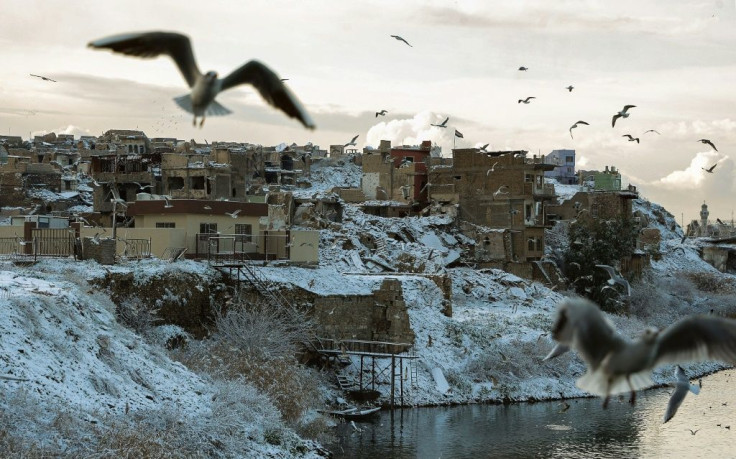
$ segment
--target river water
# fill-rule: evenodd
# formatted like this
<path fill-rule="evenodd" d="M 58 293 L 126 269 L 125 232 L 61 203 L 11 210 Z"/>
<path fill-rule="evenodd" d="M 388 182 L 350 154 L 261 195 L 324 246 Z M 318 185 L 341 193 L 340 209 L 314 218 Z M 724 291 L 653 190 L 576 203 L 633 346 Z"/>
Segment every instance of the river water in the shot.
<path fill-rule="evenodd" d="M 340 423 L 337 427 L 337 441 L 329 447 L 335 458 L 470 458 L 503 457 L 616 458 L 639 457 L 685 458 L 696 457 L 736 458 L 736 370 L 727 370 L 701 379 L 703 386 L 699 395 L 688 394 L 674 418 L 666 424 L 661 423 L 671 391 L 667 388 L 638 392 L 636 406 L 628 404 L 628 395 L 623 399 L 612 398 L 607 409 L 602 409 L 600 398 L 566 400 L 570 407 L 563 411 L 564 405 L 560 401 L 507 405 L 472 405 L 451 407 L 417 408 L 381 412 L 366 422 Z"/>

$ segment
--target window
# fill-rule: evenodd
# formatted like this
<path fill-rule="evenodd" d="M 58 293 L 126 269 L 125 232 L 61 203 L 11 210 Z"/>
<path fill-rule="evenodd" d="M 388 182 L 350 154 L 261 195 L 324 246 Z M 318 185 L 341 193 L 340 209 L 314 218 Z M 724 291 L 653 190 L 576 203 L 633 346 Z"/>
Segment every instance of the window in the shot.
<path fill-rule="evenodd" d="M 207 233 L 212 234 L 217 233 L 217 224 L 215 223 L 200 223 L 200 228 L 199 232 L 205 234 L 203 233 Z"/>
<path fill-rule="evenodd" d="M 167 182 L 169 190 L 180 190 L 184 189 L 184 178 L 182 177 L 168 177 Z"/>
<path fill-rule="evenodd" d="M 525 174 L 525 182 L 533 182 L 533 175 L 531 174 Z"/>
<path fill-rule="evenodd" d="M 156 222 L 155 227 L 158 228 L 175 228 L 175 223 L 173 222 Z"/>
<path fill-rule="evenodd" d="M 203 176 L 193 176 L 195 177 L 190 177 L 190 188 L 193 190 L 204 190 L 205 188 L 205 177 Z"/>
<path fill-rule="evenodd" d="M 234 231 L 236 235 L 236 242 L 252 242 L 252 225 L 248 224 L 234 224 Z"/>
<path fill-rule="evenodd" d="M 574 163 L 574 157 L 570 156 L 567 156 L 565 159 L 566 163 Z"/>

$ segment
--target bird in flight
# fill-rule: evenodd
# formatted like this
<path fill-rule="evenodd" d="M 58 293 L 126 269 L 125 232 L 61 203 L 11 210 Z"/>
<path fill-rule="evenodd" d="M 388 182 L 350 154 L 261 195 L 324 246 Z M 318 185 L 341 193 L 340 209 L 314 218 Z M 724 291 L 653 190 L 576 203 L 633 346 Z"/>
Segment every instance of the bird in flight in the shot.
<path fill-rule="evenodd" d="M 489 145 L 488 143 L 480 147 L 481 152 L 482 151 L 486 151 L 486 149 Z"/>
<path fill-rule="evenodd" d="M 43 80 L 44 81 L 57 82 L 57 81 L 47 77 L 39 75 L 31 74 L 30 75 L 30 76 L 39 78 Z"/>
<path fill-rule="evenodd" d="M 525 99 L 519 99 L 518 102 L 519 103 L 529 104 L 531 100 L 537 98 L 533 96 L 530 96 Z"/>
<path fill-rule="evenodd" d="M 528 67 L 522 66 L 521 66 L 517 69 L 520 71 L 528 71 Z"/>
<path fill-rule="evenodd" d="M 241 209 L 236 209 L 235 211 L 231 212 L 225 212 L 225 214 L 230 216 L 233 218 L 237 218 L 237 215 L 240 213 Z"/>
<path fill-rule="evenodd" d="M 289 117 L 296 118 L 307 128 L 314 129 L 315 125 L 308 113 L 297 98 L 271 69 L 258 61 L 251 60 L 232 72 L 224 78 L 218 78 L 217 72 L 209 71 L 205 74 L 201 73 L 195 60 L 189 37 L 180 33 L 153 31 L 154 32 L 126 33 L 106 37 L 90 42 L 88 46 L 95 49 L 107 49 L 124 54 L 144 58 L 150 58 L 165 54 L 173 59 L 191 90 L 190 94 L 178 97 L 174 99 L 181 108 L 194 115 L 193 123 L 196 127 L 197 117 L 201 117 L 199 125 L 203 125 L 206 115 L 227 115 L 232 112 L 217 102 L 215 98 L 220 92 L 241 84 L 251 84 L 256 88 L 266 102 L 286 113 Z"/>
<path fill-rule="evenodd" d="M 690 384 L 689 379 L 685 373 L 681 366 L 677 365 L 675 369 L 675 376 L 676 380 L 675 385 L 675 389 L 670 398 L 664 417 L 664 423 L 666 423 L 675 415 L 677 410 L 683 401 L 688 392 L 691 392 L 696 395 L 699 394 L 700 389 L 698 386 Z"/>
<path fill-rule="evenodd" d="M 584 121 L 580 120 L 579 120 L 570 127 L 569 130 L 571 137 L 572 138 L 573 138 L 572 131 L 572 129 L 577 128 L 579 124 L 580 125 L 588 125 L 590 124 Z"/>
<path fill-rule="evenodd" d="M 408 43 L 405 39 L 400 36 L 396 35 L 391 35 L 391 37 L 403 42 L 407 45 L 411 47 L 413 47 L 412 45 Z"/>
<path fill-rule="evenodd" d="M 608 265 L 599 264 L 594 266 L 603 269 L 608 273 L 610 277 L 607 281 L 608 284 L 612 286 L 616 284 L 622 285 L 626 290 L 627 295 L 630 296 L 631 292 L 630 286 L 627 280 L 619 274 L 618 274 L 614 268 Z"/>
<path fill-rule="evenodd" d="M 634 141 L 636 141 L 638 144 L 640 140 L 638 137 L 636 138 L 629 134 L 624 134 L 626 135 L 622 135 L 622 137 L 627 137 L 629 142 Z"/>
<path fill-rule="evenodd" d="M 375 117 L 381 116 L 385 116 L 387 114 L 387 110 L 384 109 L 380 111 L 375 113 Z"/>
<path fill-rule="evenodd" d="M 502 185 L 493 193 L 493 197 L 494 199 L 497 197 L 502 194 L 509 194 L 508 191 L 503 191 L 504 187 L 506 189 L 510 188 L 506 185 Z"/>
<path fill-rule="evenodd" d="M 714 168 L 717 166 L 717 163 L 715 164 L 709 168 L 700 168 L 702 169 L 709 173 L 713 173 Z"/>
<path fill-rule="evenodd" d="M 646 131 L 645 130 L 644 134 L 651 132 L 655 133 L 659 135 L 662 135 L 659 132 L 653 129 L 651 129 Z"/>
<path fill-rule="evenodd" d="M 141 183 L 137 182 L 131 182 L 138 186 L 139 190 L 143 190 L 147 188 L 153 188 L 153 184 L 143 185 Z"/>
<path fill-rule="evenodd" d="M 351 141 L 345 144 L 344 147 L 351 146 L 355 146 L 356 144 L 356 140 L 358 139 L 359 135 L 357 135 L 353 137 Z"/>
<path fill-rule="evenodd" d="M 621 117 L 626 118 L 630 117 L 629 116 L 628 110 L 631 108 L 635 108 L 637 106 L 633 105 L 625 105 L 621 111 L 620 111 L 612 117 L 612 127 L 615 127 L 616 120 Z"/>
<path fill-rule="evenodd" d="M 438 124 L 431 124 L 431 126 L 440 127 L 440 128 L 444 128 L 448 127 L 446 125 L 449 120 L 449 117 L 447 117 L 442 123 Z"/>
<path fill-rule="evenodd" d="M 686 429 L 690 431 L 691 435 L 695 435 L 700 429 L 693 430 L 691 429 Z"/>
<path fill-rule="evenodd" d="M 564 89 L 567 89 L 569 92 L 573 92 L 572 91 L 574 88 L 574 86 L 570 85 L 569 86 Z"/>
<path fill-rule="evenodd" d="M 559 305 L 551 336 L 556 342 L 576 350 L 587 364 L 587 372 L 575 382 L 578 387 L 590 393 L 605 397 L 603 403 L 604 409 L 611 395 L 631 391 L 630 403 L 635 404 L 636 391 L 652 384 L 651 373 L 655 368 L 668 363 L 700 362 L 714 360 L 732 364 L 736 362 L 736 321 L 729 319 L 705 315 L 685 317 L 661 331 L 654 328 L 647 328 L 638 339 L 631 341 L 619 334 L 612 324 L 594 303 L 579 298 L 565 300 Z"/>
<path fill-rule="evenodd" d="M 698 141 L 704 144 L 706 144 L 710 146 L 716 151 L 718 151 L 716 147 L 710 140 L 706 139 L 699 139 Z"/>

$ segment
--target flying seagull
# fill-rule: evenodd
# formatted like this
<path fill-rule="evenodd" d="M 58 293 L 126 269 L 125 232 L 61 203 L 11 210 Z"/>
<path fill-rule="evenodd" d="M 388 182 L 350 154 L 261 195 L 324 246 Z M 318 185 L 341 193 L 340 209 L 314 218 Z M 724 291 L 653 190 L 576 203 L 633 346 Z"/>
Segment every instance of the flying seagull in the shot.
<path fill-rule="evenodd" d="M 356 145 L 356 141 L 359 136 L 360 135 L 357 135 L 353 137 L 351 141 L 345 144 L 344 147 L 350 146 L 354 146 Z"/>
<path fill-rule="evenodd" d="M 489 145 L 488 143 L 480 147 L 481 152 L 482 151 L 486 151 L 486 149 Z"/>
<path fill-rule="evenodd" d="M 238 85 L 247 83 L 253 85 L 268 104 L 281 110 L 290 117 L 298 119 L 305 127 L 312 129 L 316 126 L 311 118 L 297 98 L 271 69 L 257 61 L 251 60 L 222 79 L 218 78 L 217 72 L 212 71 L 202 74 L 197 66 L 189 38 L 185 35 L 173 32 L 154 31 L 150 32 L 120 34 L 106 37 L 90 42 L 87 46 L 97 49 L 111 49 L 112 51 L 143 58 L 150 58 L 165 54 L 172 58 L 191 89 L 191 93 L 174 99 L 181 108 L 194 115 L 193 123 L 196 127 L 197 116 L 201 117 L 199 125 L 203 125 L 206 115 L 216 116 L 228 114 L 232 112 L 214 100 L 220 92 Z"/>
<path fill-rule="evenodd" d="M 387 110 L 384 109 L 380 111 L 375 113 L 375 115 L 377 118 L 380 114 L 380 116 L 385 116 L 387 114 Z"/>
<path fill-rule="evenodd" d="M 168 196 L 164 196 L 163 195 L 165 202 L 164 208 L 171 208 L 173 207 L 173 203 L 172 205 Z"/>
<path fill-rule="evenodd" d="M 706 144 L 710 146 L 716 151 L 718 151 L 716 147 L 710 140 L 706 139 L 699 139 L 698 141 L 704 144 Z"/>
<path fill-rule="evenodd" d="M 640 139 L 638 138 L 636 138 L 629 134 L 624 134 L 626 135 L 622 135 L 622 137 L 627 137 L 629 142 L 633 141 L 636 141 L 638 144 Z"/>
<path fill-rule="evenodd" d="M 446 125 L 449 119 L 449 117 L 447 117 L 442 123 L 438 124 L 431 124 L 431 126 L 440 127 L 440 128 L 444 128 L 448 127 Z"/>
<path fill-rule="evenodd" d="M 566 89 L 570 92 L 572 92 L 572 91 L 574 88 L 575 87 L 571 85 L 565 88 Z"/>
<path fill-rule="evenodd" d="M 662 135 L 659 132 L 653 129 L 651 129 L 646 131 L 645 130 L 644 134 L 651 132 L 655 133 L 659 135 Z"/>
<path fill-rule="evenodd" d="M 519 103 L 529 104 L 531 100 L 537 98 L 533 96 L 530 96 L 525 99 L 519 99 L 518 102 Z"/>
<path fill-rule="evenodd" d="M 559 306 L 551 334 L 554 340 L 577 351 L 586 363 L 588 372 L 575 382 L 580 389 L 604 397 L 604 409 L 611 395 L 631 391 L 630 403 L 635 403 L 636 391 L 652 384 L 651 373 L 656 367 L 669 363 L 699 362 L 715 360 L 731 364 L 736 363 L 736 321 L 712 316 L 692 316 L 681 319 L 662 331 L 652 328 L 647 328 L 637 340 L 631 341 L 619 335 L 613 325 L 594 303 L 584 299 L 577 298 L 565 300 Z"/>
<path fill-rule="evenodd" d="M 139 190 L 143 190 L 147 188 L 153 188 L 153 184 L 143 185 L 141 183 L 137 182 L 131 182 L 138 186 Z"/>
<path fill-rule="evenodd" d="M 630 117 L 629 116 L 628 110 L 631 108 L 635 108 L 637 106 L 633 105 L 625 105 L 622 110 L 612 117 L 612 127 L 615 127 L 616 120 L 621 117 L 626 118 Z"/>
<path fill-rule="evenodd" d="M 528 68 L 524 66 L 521 66 L 517 69 L 520 71 L 527 71 L 528 69 Z"/>
<path fill-rule="evenodd" d="M 506 189 L 510 188 L 506 185 L 502 185 L 493 193 L 493 197 L 494 199 L 498 196 L 502 194 L 509 194 L 508 191 L 502 191 L 505 187 Z"/>
<path fill-rule="evenodd" d="M 616 284 L 622 285 L 626 289 L 626 293 L 629 297 L 631 294 L 631 289 L 628 281 L 619 274 L 618 274 L 614 268 L 608 265 L 598 264 L 596 267 L 603 269 L 608 273 L 610 277 L 607 281 L 608 284 L 612 286 Z"/>
<path fill-rule="evenodd" d="M 405 39 L 400 36 L 396 35 L 391 35 L 391 37 L 403 42 L 407 45 L 411 47 L 413 47 L 412 45 L 408 43 Z"/>
<path fill-rule="evenodd" d="M 709 168 L 700 168 L 702 169 L 709 173 L 713 173 L 714 168 L 717 166 L 717 163 L 715 164 Z"/>
<path fill-rule="evenodd" d="M 43 80 L 44 81 L 57 82 L 57 81 L 47 77 L 39 75 L 31 74 L 29 74 L 30 76 L 39 78 Z"/>
<path fill-rule="evenodd" d="M 675 385 L 675 389 L 669 400 L 664 417 L 664 423 L 667 423 L 675 414 L 689 391 L 697 395 L 701 389 L 698 386 L 690 384 L 689 379 L 682 368 L 678 364 L 675 369 L 675 376 L 676 380 Z"/>
<path fill-rule="evenodd" d="M 579 124 L 580 125 L 588 125 L 590 124 L 584 121 L 580 120 L 579 120 L 570 127 L 569 130 L 571 137 L 572 138 L 573 138 L 572 131 L 572 129 L 577 128 Z"/>
<path fill-rule="evenodd" d="M 237 215 L 240 213 L 241 209 L 236 209 L 235 211 L 231 212 L 225 212 L 225 214 L 230 216 L 233 218 L 237 218 Z"/>

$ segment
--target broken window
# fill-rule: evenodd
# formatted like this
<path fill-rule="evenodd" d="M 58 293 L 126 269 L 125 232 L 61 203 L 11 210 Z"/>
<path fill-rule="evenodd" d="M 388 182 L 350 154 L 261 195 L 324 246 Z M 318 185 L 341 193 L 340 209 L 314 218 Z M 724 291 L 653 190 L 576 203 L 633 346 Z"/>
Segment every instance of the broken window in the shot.
<path fill-rule="evenodd" d="M 190 177 L 190 189 L 195 190 L 204 190 L 205 188 L 205 177 L 203 176 L 197 176 L 193 177 Z"/>
<path fill-rule="evenodd" d="M 217 232 L 217 223 L 200 223 L 200 230 L 199 232 L 203 234 L 216 234 Z"/>
<path fill-rule="evenodd" d="M 171 190 L 183 190 L 184 188 L 184 178 L 182 177 L 168 177 L 167 181 L 168 189 Z"/>

